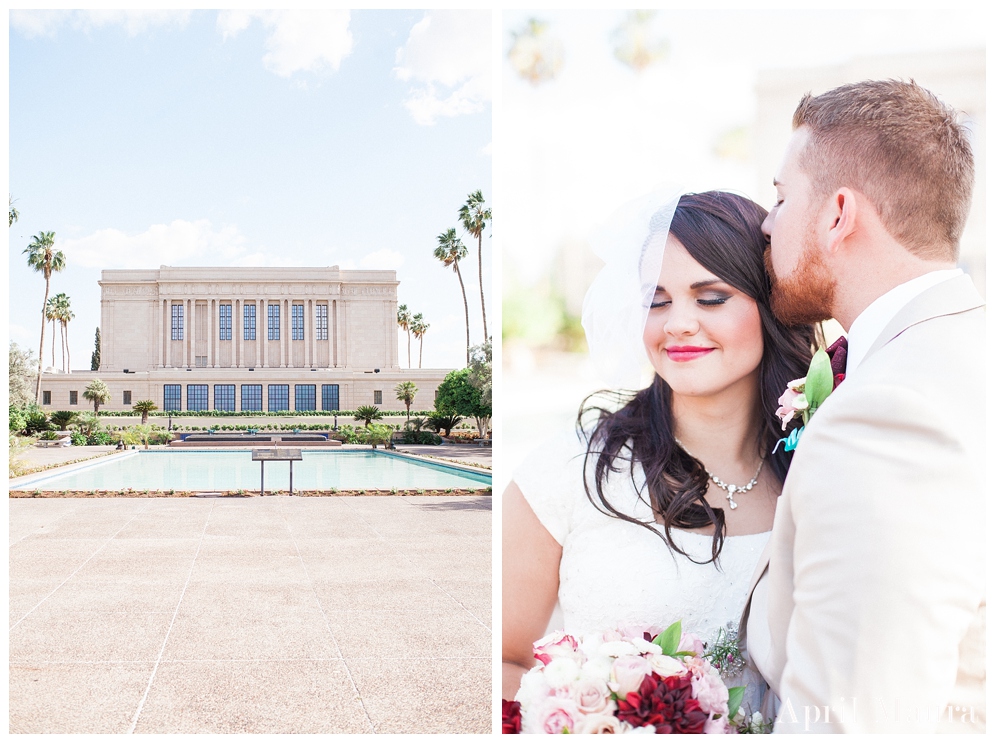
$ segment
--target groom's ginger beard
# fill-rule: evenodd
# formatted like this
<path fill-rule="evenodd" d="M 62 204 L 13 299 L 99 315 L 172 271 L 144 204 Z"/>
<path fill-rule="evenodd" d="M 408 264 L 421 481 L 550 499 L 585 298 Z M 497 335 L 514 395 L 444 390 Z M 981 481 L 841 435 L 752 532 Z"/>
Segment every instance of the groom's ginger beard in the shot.
<path fill-rule="evenodd" d="M 770 246 L 765 250 L 764 259 L 767 272 L 771 279 L 771 307 L 774 314 L 781 323 L 787 326 L 816 323 L 831 319 L 836 290 L 835 282 L 819 251 L 810 242 L 801 257 L 795 270 L 791 275 L 779 278 L 775 274 L 772 263 Z"/>

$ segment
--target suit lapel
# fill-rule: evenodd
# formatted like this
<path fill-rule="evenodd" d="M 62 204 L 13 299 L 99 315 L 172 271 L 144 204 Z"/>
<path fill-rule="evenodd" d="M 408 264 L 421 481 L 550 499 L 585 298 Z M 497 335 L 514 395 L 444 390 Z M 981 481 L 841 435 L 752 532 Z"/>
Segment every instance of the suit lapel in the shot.
<path fill-rule="evenodd" d="M 970 277 L 965 273 L 933 286 L 914 298 L 900 310 L 877 338 L 866 354 L 865 359 L 912 326 L 933 318 L 960 313 L 984 306 L 984 302 L 977 291 Z"/>

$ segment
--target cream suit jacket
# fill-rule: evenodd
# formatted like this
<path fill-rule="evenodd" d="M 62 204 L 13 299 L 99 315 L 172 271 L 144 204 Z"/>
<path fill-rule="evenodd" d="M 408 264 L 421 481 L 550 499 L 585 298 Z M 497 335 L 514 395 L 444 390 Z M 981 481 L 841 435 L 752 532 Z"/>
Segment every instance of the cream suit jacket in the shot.
<path fill-rule="evenodd" d="M 903 308 L 880 335 L 864 358 L 812 417 L 801 438 L 778 502 L 769 547 L 759 563 L 741 625 L 741 645 L 781 701 L 775 732 L 981 732 L 985 725 L 985 336 L 984 304 L 967 275 L 961 275 L 926 290 Z M 752 610 L 754 627 L 761 626 L 765 612 L 771 643 L 750 641 L 746 627 Z"/>

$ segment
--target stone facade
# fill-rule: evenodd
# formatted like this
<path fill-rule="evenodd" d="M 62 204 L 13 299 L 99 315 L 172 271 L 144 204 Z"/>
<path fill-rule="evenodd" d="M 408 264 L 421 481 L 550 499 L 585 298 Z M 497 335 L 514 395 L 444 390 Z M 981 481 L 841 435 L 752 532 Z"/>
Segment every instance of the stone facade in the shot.
<path fill-rule="evenodd" d="M 157 270 L 104 270 L 101 279 L 101 364 L 98 372 L 45 373 L 42 382 L 42 406 L 47 410 L 84 410 L 91 406 L 81 395 L 91 380 L 98 377 L 109 386 L 113 398 L 101 410 L 128 410 L 137 400 L 152 399 L 161 410 L 271 410 L 282 409 L 353 410 L 362 405 L 376 405 L 383 410 L 404 410 L 393 389 L 400 381 L 413 381 L 418 389 L 412 410 L 432 409 L 436 389 L 450 369 L 401 369 L 398 363 L 397 282 L 395 271 L 347 271 L 334 267 L 296 268 L 177 268 L 164 266 Z"/>

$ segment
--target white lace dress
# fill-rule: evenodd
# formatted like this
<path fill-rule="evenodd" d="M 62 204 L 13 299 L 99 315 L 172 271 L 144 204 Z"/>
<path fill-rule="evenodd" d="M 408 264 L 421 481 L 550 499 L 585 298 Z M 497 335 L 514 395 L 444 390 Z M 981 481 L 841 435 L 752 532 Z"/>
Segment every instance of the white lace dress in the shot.
<path fill-rule="evenodd" d="M 664 540 L 647 529 L 601 513 L 588 500 L 582 481 L 585 446 L 574 435 L 553 441 L 531 455 L 516 471 L 513 478 L 543 526 L 562 547 L 558 600 L 547 633 L 556 630 L 579 634 L 604 631 L 615 627 L 649 625 L 665 627 L 680 618 L 683 627 L 711 645 L 722 629 L 739 623 L 751 577 L 770 533 L 726 537 L 717 563 L 697 564 L 670 550 Z M 654 521 L 651 508 L 635 489 L 626 461 L 621 472 L 610 476 L 604 493 L 617 510 L 645 522 Z M 711 536 L 674 529 L 672 533 L 677 544 L 696 560 L 705 561 L 711 556 Z M 749 711 L 758 709 L 761 690 L 753 675 L 740 679 L 729 679 L 731 685 L 744 681 L 750 686 L 743 704 Z M 588 481 L 595 496 L 592 457 Z M 644 484 L 641 468 L 636 464 L 636 484 Z"/>

